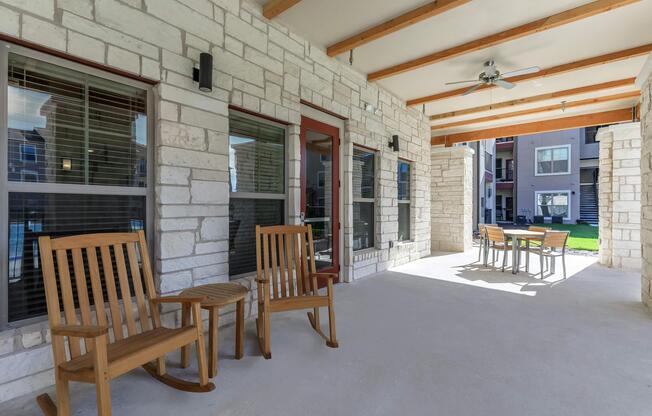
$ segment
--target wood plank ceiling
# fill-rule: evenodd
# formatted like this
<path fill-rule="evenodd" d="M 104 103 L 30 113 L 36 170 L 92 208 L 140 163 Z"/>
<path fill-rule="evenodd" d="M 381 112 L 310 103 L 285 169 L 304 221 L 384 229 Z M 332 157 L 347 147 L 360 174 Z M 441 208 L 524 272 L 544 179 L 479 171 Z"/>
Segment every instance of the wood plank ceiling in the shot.
<path fill-rule="evenodd" d="M 633 81 L 648 54 L 652 53 L 652 32 L 649 28 L 649 18 L 652 14 L 652 0 L 558 0 L 554 2 L 497 0 L 441 0 L 426 2 L 422 0 L 328 0 L 258 0 L 268 18 L 276 17 L 292 30 L 324 48 L 328 55 L 347 62 L 352 58 L 354 68 L 429 116 L 432 124 L 433 144 L 449 144 L 481 138 L 492 138 L 538 128 L 578 127 L 591 123 L 632 120 L 632 108 L 636 106 L 640 98 Z M 476 79 L 487 60 L 494 60 L 502 73 L 537 65 L 541 71 L 505 78 L 516 86 L 512 90 L 484 84 L 471 93 L 463 95 L 473 83 L 451 86 L 446 82 Z"/>

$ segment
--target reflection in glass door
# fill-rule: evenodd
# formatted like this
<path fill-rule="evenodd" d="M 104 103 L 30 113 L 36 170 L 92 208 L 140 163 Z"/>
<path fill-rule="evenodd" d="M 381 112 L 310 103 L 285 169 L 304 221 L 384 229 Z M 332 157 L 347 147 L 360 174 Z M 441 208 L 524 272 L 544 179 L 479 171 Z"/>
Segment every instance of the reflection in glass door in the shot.
<path fill-rule="evenodd" d="M 316 266 L 319 271 L 330 272 L 339 272 L 339 266 L 339 187 L 339 130 L 335 127 L 303 117 L 301 128 L 301 147 L 302 171 L 301 175 L 302 197 L 302 215 L 304 223 L 312 225 Z"/>

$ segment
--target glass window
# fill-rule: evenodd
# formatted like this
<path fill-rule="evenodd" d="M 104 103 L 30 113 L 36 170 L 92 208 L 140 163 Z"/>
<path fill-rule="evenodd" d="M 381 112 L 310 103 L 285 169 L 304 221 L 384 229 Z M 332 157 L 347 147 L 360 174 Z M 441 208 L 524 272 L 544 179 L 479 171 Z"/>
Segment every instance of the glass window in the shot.
<path fill-rule="evenodd" d="M 597 125 L 599 126 L 594 126 L 588 127 L 584 129 L 585 135 L 585 139 L 584 143 L 587 144 L 592 144 L 597 143 L 596 138 L 599 129 L 604 127 L 608 127 L 610 125 Z"/>
<path fill-rule="evenodd" d="M 568 219 L 570 218 L 569 214 L 570 204 L 570 193 L 567 191 L 556 191 L 552 192 L 536 192 L 536 205 L 537 215 L 546 217 L 559 216 Z"/>
<path fill-rule="evenodd" d="M 570 173 L 570 163 L 569 159 L 570 153 L 570 145 L 565 145 L 565 146 L 545 148 L 536 148 L 536 175 L 547 175 L 566 174 Z"/>
<path fill-rule="evenodd" d="M 398 240 L 403 241 L 410 240 L 410 200 L 411 196 L 410 183 L 411 180 L 410 173 L 411 168 L 409 163 L 404 161 L 399 161 L 398 164 L 397 176 L 398 182 Z"/>
<path fill-rule="evenodd" d="M 39 259 L 38 238 L 45 235 L 55 238 L 70 235 L 92 233 L 134 231 L 144 229 L 146 206 L 145 196 L 71 194 L 9 192 L 9 226 L 8 295 L 9 303 L 8 314 L 9 322 L 47 314 L 42 275 Z"/>
<path fill-rule="evenodd" d="M 490 153 L 485 151 L 485 170 L 489 172 L 493 172 L 493 155 Z"/>
<path fill-rule="evenodd" d="M 285 129 L 274 124 L 232 113 L 229 119 L 229 174 L 230 184 L 229 223 L 229 275 L 234 276 L 256 272 L 255 225 L 267 226 L 285 224 Z"/>
<path fill-rule="evenodd" d="M 30 182 L 146 187 L 146 171 L 138 168 L 147 159 L 147 98 L 146 91 L 70 70 L 44 62 L 9 53 L 8 85 L 8 180 L 14 182 Z M 23 175 L 24 169 L 37 174 Z"/>
<path fill-rule="evenodd" d="M 139 84 L 131 81 L 117 82 L 18 54 L 8 52 L 7 67 L 0 69 L 8 74 L 6 89 L 7 93 L 6 120 L 7 141 L 1 145 L 6 146 L 8 186 L 4 187 L 1 196 L 7 202 L 8 214 L 6 219 L 8 234 L 1 237 L 8 241 L 7 270 L 8 299 L 0 299 L 2 303 L 6 302 L 7 320 L 12 322 L 47 314 L 38 251 L 38 237 L 44 235 L 55 237 L 88 233 L 133 231 L 144 229 L 147 219 L 148 116 L 147 111 L 148 91 L 146 86 L 139 87 L 126 84 Z"/>
<path fill-rule="evenodd" d="M 375 153 L 369 151 L 353 148 L 353 170 L 352 181 L 353 203 L 353 250 L 358 250 L 373 247 L 375 234 L 374 226 L 375 220 L 375 211 L 374 207 L 375 195 Z"/>

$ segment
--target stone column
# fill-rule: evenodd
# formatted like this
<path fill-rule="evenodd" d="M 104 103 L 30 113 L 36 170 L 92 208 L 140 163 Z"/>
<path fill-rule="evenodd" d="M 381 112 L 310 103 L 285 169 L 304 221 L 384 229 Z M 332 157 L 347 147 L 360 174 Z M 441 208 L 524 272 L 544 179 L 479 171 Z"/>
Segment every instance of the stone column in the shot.
<path fill-rule="evenodd" d="M 652 295 L 651 291 L 652 275 L 652 156 L 652 53 L 637 80 L 636 84 L 641 89 L 641 103 L 640 111 L 642 142 L 641 153 L 641 225 L 642 259 L 641 292 L 642 302 L 648 307 L 652 307 Z"/>
<path fill-rule="evenodd" d="M 431 148 L 431 250 L 435 252 L 440 251 L 447 251 L 462 252 L 472 248 L 473 204 L 473 150 L 467 147 L 453 147 L 443 148 Z"/>
<path fill-rule="evenodd" d="M 606 266 L 629 270 L 639 270 L 641 261 L 640 227 L 641 191 L 641 140 L 640 123 L 627 123 L 610 126 L 599 130 L 597 138 L 600 144 L 599 179 L 599 222 L 600 240 L 599 253 L 600 263 Z"/>

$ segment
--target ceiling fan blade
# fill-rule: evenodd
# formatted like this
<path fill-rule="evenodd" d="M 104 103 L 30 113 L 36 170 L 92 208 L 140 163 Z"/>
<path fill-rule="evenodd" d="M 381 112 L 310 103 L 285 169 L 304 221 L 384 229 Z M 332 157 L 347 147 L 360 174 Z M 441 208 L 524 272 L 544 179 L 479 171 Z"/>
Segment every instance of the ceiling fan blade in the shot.
<path fill-rule="evenodd" d="M 504 80 L 502 79 L 498 79 L 493 82 L 496 85 L 506 89 L 511 89 L 515 87 L 515 84 L 512 83 Z"/>
<path fill-rule="evenodd" d="M 532 66 L 534 67 L 523 68 L 518 70 L 507 72 L 500 75 L 503 77 L 510 77 L 524 75 L 538 72 L 542 69 L 541 68 L 537 66 Z"/>
<path fill-rule="evenodd" d="M 474 80 L 459 81 L 453 82 L 449 82 L 445 83 L 445 85 L 449 85 L 465 83 L 474 83 L 479 81 L 476 79 Z"/>
<path fill-rule="evenodd" d="M 483 85 L 485 84 L 483 83 L 478 83 L 467 90 L 461 95 L 464 96 L 469 94 L 475 91 Z"/>

